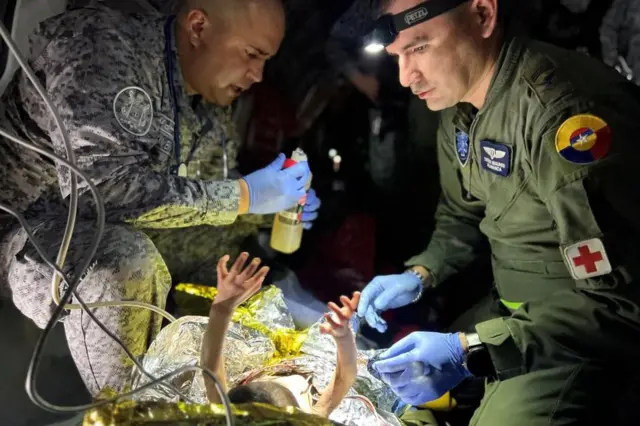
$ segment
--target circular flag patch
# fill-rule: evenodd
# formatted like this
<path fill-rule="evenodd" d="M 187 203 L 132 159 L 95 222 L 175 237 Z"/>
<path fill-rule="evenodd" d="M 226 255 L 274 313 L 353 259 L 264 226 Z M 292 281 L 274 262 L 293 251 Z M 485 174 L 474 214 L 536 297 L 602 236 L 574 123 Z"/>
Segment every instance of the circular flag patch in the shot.
<path fill-rule="evenodd" d="M 596 116 L 588 114 L 581 114 L 569 118 L 560 126 L 556 134 L 556 139 L 555 143 L 557 152 L 566 160 L 573 163 L 582 164 L 588 164 L 604 157 L 610 149 L 612 138 L 611 130 L 605 121 Z"/>

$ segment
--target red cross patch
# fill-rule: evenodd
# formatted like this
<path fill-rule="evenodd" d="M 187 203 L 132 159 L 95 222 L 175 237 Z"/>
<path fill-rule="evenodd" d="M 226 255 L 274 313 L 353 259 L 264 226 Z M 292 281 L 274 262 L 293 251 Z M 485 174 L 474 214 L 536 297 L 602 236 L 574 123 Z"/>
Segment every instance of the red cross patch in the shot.
<path fill-rule="evenodd" d="M 600 239 L 595 238 L 587 240 L 565 247 L 563 253 L 568 266 L 574 279 L 579 280 L 604 275 L 611 273 L 612 269 L 603 244 Z"/>

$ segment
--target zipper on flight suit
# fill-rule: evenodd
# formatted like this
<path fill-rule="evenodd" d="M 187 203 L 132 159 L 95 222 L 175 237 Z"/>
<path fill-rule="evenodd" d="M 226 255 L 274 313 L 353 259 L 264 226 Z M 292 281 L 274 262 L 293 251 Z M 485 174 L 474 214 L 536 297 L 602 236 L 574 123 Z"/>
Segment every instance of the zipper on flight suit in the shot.
<path fill-rule="evenodd" d="M 467 201 L 473 201 L 473 195 L 471 194 L 471 190 L 473 171 L 472 172 L 474 161 L 475 155 L 475 151 L 473 146 L 475 125 L 477 124 L 478 118 L 481 112 L 479 110 L 475 115 L 469 129 L 469 180 L 468 186 L 465 197 Z"/>

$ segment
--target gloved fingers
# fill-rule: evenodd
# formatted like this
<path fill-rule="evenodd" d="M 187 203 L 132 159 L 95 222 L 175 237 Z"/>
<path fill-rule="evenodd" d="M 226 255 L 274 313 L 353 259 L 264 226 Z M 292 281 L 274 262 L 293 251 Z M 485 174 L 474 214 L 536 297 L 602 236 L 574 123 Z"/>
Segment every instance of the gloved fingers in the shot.
<path fill-rule="evenodd" d="M 366 310 L 365 318 L 367 322 L 371 327 L 376 329 L 378 332 L 383 333 L 386 331 L 387 327 L 386 323 L 375 311 L 371 306 Z"/>
<path fill-rule="evenodd" d="M 302 226 L 304 230 L 308 230 L 312 229 L 313 225 L 313 222 L 304 222 L 303 221 Z"/>
<path fill-rule="evenodd" d="M 307 198 L 303 210 L 309 212 L 313 212 L 317 210 L 318 210 L 321 205 L 321 200 L 318 198 L 314 189 L 310 189 L 307 193 Z"/>
<path fill-rule="evenodd" d="M 433 401 L 437 399 L 437 397 L 434 398 L 426 392 L 421 392 L 416 394 L 404 396 L 401 397 L 402 401 L 410 405 L 415 406 L 420 406 L 428 402 Z"/>
<path fill-rule="evenodd" d="M 416 348 L 419 342 L 419 337 L 420 335 L 415 332 L 403 338 L 390 347 L 389 349 L 380 355 L 380 359 L 389 359 L 400 355 L 409 353 Z M 418 361 L 418 359 L 415 359 L 411 361 Z"/>
<path fill-rule="evenodd" d="M 373 302 L 373 306 L 376 310 L 380 311 L 384 311 L 388 310 L 391 303 L 398 299 L 398 296 L 405 292 L 404 288 L 396 286 L 389 286 L 382 291 L 375 299 Z"/>
<path fill-rule="evenodd" d="M 415 380 L 411 383 L 403 386 L 392 387 L 393 392 L 400 397 L 402 401 L 411 405 L 418 406 L 436 399 L 440 396 L 436 389 L 434 381 L 426 377 L 422 377 L 421 379 Z"/>
<path fill-rule="evenodd" d="M 294 188 L 288 188 L 284 194 L 289 204 L 285 209 L 287 209 L 295 207 L 298 203 L 301 198 L 304 197 L 305 192 L 304 187 L 296 189 Z"/>
<path fill-rule="evenodd" d="M 376 277 L 363 289 L 358 307 L 358 316 L 363 318 L 367 314 L 367 310 L 382 290 L 382 286 L 379 281 L 381 277 Z M 373 326 L 373 324 L 367 320 L 369 325 Z"/>
<path fill-rule="evenodd" d="M 273 162 L 266 167 L 272 169 L 277 170 L 281 170 L 283 166 L 286 159 L 286 157 L 284 153 L 280 153 Z"/>
<path fill-rule="evenodd" d="M 399 388 L 410 384 L 415 377 L 414 371 L 409 368 L 402 371 L 393 373 L 382 373 L 381 376 L 383 379 L 383 381 L 393 388 Z"/>
<path fill-rule="evenodd" d="M 307 161 L 301 161 L 288 168 L 282 171 L 288 178 L 297 180 L 297 184 L 296 189 L 300 188 L 304 189 L 305 186 L 310 176 L 310 170 Z M 303 195 L 307 194 L 305 190 Z"/>
<path fill-rule="evenodd" d="M 303 210 L 303 212 L 301 216 L 302 222 L 311 222 L 315 220 L 318 216 L 318 213 L 314 211 L 312 212 L 307 212 Z"/>
<path fill-rule="evenodd" d="M 390 358 L 379 361 L 373 364 L 375 369 L 380 373 L 393 373 L 403 371 L 409 368 L 412 362 L 418 361 L 418 354 L 416 350 L 410 350 L 407 352 L 398 354 Z M 402 350 L 407 350 L 403 346 Z"/>

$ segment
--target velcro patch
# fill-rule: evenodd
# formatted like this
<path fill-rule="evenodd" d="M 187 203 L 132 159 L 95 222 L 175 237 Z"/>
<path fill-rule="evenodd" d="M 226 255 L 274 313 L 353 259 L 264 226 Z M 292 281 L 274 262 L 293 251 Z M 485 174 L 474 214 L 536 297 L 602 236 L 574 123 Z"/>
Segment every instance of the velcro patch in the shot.
<path fill-rule="evenodd" d="M 511 162 L 511 148 L 507 145 L 491 142 L 492 141 L 483 140 L 480 145 L 481 149 L 481 164 L 482 168 L 497 175 L 505 177 L 509 175 Z"/>
<path fill-rule="evenodd" d="M 563 249 L 563 254 L 566 262 L 574 279 L 578 280 L 605 275 L 612 272 L 612 268 L 607 255 L 603 244 L 601 240 L 597 238 L 593 238 L 570 245 Z"/>
<path fill-rule="evenodd" d="M 151 129 L 154 114 L 153 105 L 151 98 L 147 92 L 141 88 L 136 86 L 131 86 L 125 88 L 118 92 L 113 101 L 113 112 L 118 123 L 124 130 L 136 136 L 145 136 Z"/>

